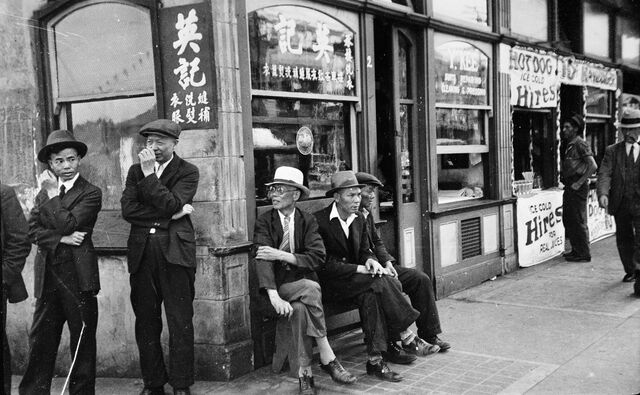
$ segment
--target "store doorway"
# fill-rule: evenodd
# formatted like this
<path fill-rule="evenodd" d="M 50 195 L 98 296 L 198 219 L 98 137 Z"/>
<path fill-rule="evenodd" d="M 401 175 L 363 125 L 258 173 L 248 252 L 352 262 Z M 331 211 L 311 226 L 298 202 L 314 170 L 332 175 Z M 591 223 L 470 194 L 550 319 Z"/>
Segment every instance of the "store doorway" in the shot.
<path fill-rule="evenodd" d="M 425 270 L 430 274 L 430 266 L 423 267 L 422 244 L 422 219 L 420 211 L 420 190 L 418 158 L 415 151 L 418 146 L 418 135 L 416 130 L 418 105 L 417 98 L 416 59 L 417 46 L 415 35 L 410 31 L 396 27 L 383 21 L 376 21 L 374 26 L 375 40 L 376 100 L 378 161 L 377 166 L 385 187 L 380 189 L 379 199 L 380 203 L 381 234 L 388 248 L 402 266 Z"/>

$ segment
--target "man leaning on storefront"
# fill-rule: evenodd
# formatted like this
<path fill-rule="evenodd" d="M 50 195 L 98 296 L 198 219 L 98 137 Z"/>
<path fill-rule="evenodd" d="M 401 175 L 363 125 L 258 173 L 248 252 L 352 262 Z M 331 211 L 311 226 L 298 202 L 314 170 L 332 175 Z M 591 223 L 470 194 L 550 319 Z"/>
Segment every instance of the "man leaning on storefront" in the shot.
<path fill-rule="evenodd" d="M 616 227 L 616 241 L 619 254 L 625 273 L 622 282 L 631 282 L 635 280 L 634 291 L 636 295 L 640 297 L 640 163 L 638 159 L 640 148 L 638 141 L 640 134 L 640 110 L 631 108 L 625 108 L 620 125 L 621 130 L 625 137 L 624 141 L 608 146 L 598 174 L 597 185 L 597 192 L 600 206 L 606 209 L 608 213 L 614 216 Z"/>
<path fill-rule="evenodd" d="M 563 213 L 562 217 L 565 229 L 565 236 L 570 242 L 572 250 L 564 255 L 566 261 L 573 262 L 590 262 L 591 258 L 589 242 L 589 231 L 587 223 L 587 201 L 589 190 L 589 177 L 598 169 L 589 144 L 580 137 L 584 128 L 584 121 L 581 115 L 575 114 L 563 122 L 562 132 L 566 142 L 566 148 L 561 170 L 561 180 L 564 184 L 563 203 Z"/>

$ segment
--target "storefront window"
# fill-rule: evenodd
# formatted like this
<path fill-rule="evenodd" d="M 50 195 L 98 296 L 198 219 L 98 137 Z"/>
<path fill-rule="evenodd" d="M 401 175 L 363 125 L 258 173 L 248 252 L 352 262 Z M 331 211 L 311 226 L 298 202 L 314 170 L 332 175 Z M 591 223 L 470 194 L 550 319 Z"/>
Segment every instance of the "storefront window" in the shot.
<path fill-rule="evenodd" d="M 640 20 L 626 17 L 618 17 L 618 26 L 621 45 L 621 60 L 626 63 L 637 65 L 640 65 Z"/>
<path fill-rule="evenodd" d="M 547 188 L 554 186 L 553 172 L 555 165 L 554 140 L 548 124 L 550 117 L 550 111 L 515 110 L 513 114 L 513 146 L 514 180 L 519 181 L 528 179 L 532 180 L 531 188 Z"/>
<path fill-rule="evenodd" d="M 606 90 L 591 87 L 587 87 L 587 97 L 586 101 L 587 109 L 587 114 L 610 115 L 611 111 L 610 101 L 611 92 Z"/>
<path fill-rule="evenodd" d="M 490 51 L 490 46 L 481 44 L 482 48 L 473 44 L 458 40 L 445 34 L 436 34 L 435 40 L 436 68 L 436 139 L 438 159 L 438 188 L 439 204 L 484 197 L 486 154 L 489 150 L 487 134 L 488 128 L 489 94 L 488 82 L 489 70 L 489 57 L 485 54 Z"/>
<path fill-rule="evenodd" d="M 595 3 L 586 1 L 584 5 L 583 43 L 584 53 L 608 58 L 610 56 L 609 47 L 609 16 L 605 8 Z"/>
<path fill-rule="evenodd" d="M 585 136 L 590 145 L 597 163 L 599 165 L 603 159 L 606 146 L 613 143 L 615 139 L 613 135 L 612 129 L 609 124 L 611 120 L 611 109 L 612 91 L 591 87 L 585 87 L 586 91 L 586 105 L 587 111 Z"/>
<path fill-rule="evenodd" d="M 511 14 L 511 32 L 529 37 L 542 41 L 548 41 L 548 15 L 547 0 L 511 0 L 510 10 Z M 530 22 L 535 20 L 535 24 Z"/>
<path fill-rule="evenodd" d="M 455 1 L 447 0 L 433 0 L 433 6 L 434 14 L 465 21 L 476 25 L 489 26 L 487 0 L 459 0 Z"/>

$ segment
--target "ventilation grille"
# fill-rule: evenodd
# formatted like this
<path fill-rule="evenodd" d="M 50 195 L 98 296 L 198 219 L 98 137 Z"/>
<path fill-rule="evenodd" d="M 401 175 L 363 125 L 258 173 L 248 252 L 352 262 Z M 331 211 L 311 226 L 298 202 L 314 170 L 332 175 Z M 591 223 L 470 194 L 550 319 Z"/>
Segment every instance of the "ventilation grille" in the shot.
<path fill-rule="evenodd" d="M 482 254 L 481 247 L 481 226 L 480 217 L 463 220 L 461 222 L 461 238 L 462 258 L 463 260 L 469 258 L 480 255 Z"/>

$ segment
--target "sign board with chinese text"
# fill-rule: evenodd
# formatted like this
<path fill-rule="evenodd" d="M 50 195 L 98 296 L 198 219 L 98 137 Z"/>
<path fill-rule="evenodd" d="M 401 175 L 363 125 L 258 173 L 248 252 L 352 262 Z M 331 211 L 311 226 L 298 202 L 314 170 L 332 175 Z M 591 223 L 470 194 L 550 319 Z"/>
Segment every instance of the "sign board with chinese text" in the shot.
<path fill-rule="evenodd" d="M 439 45 L 435 48 L 436 90 L 436 102 L 441 103 L 476 105 L 489 105 L 488 74 L 488 68 L 489 58 L 480 49 L 469 43 L 461 41 L 450 41 Z"/>
<path fill-rule="evenodd" d="M 557 108 L 558 92 L 557 57 L 555 54 L 549 54 L 543 51 L 530 50 L 523 48 L 515 47 L 510 50 L 509 59 L 510 89 L 510 105 L 531 108 Z"/>
<path fill-rule="evenodd" d="M 208 129 L 217 127 L 216 85 L 213 48 L 212 21 L 210 7 L 206 2 L 184 6 L 170 7 L 160 9 L 160 48 L 162 63 L 162 72 L 164 100 L 164 117 L 177 123 L 184 129 Z"/>
<path fill-rule="evenodd" d="M 356 96 L 356 35 L 350 28 L 327 14 L 305 7 L 287 5 L 265 7 L 249 13 L 249 35 L 252 89 L 337 95 Z"/>
<path fill-rule="evenodd" d="M 520 267 L 526 267 L 536 265 L 552 258 L 564 252 L 565 244 L 565 231 L 562 219 L 563 190 L 549 190 L 518 197 L 517 204 L 518 258 Z"/>

